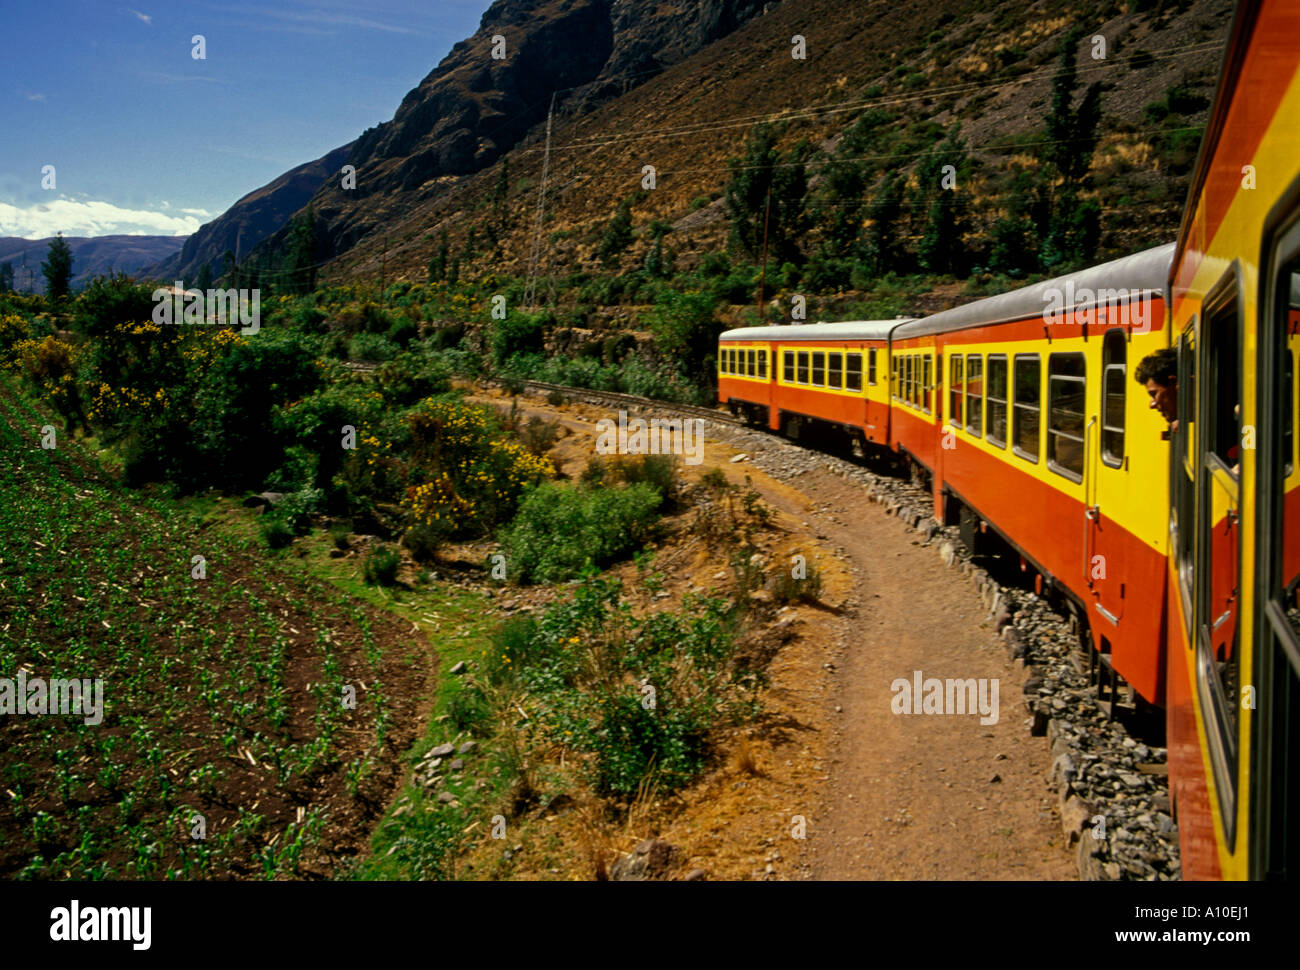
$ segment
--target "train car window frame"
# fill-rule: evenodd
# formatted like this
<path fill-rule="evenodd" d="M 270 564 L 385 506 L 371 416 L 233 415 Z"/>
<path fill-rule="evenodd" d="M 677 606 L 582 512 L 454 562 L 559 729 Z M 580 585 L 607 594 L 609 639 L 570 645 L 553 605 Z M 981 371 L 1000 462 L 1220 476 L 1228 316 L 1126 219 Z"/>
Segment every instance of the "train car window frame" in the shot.
<path fill-rule="evenodd" d="M 983 438 L 983 400 L 984 396 L 983 375 L 983 359 L 981 354 L 968 354 L 966 358 L 965 372 L 966 384 L 966 430 L 976 437 Z M 973 382 L 978 388 L 978 393 L 973 393 L 971 389 Z"/>
<path fill-rule="evenodd" d="M 832 389 L 843 390 L 843 354 L 839 352 L 827 352 L 827 386 Z"/>
<path fill-rule="evenodd" d="M 729 362 L 730 348 L 724 346 L 719 353 L 719 368 L 721 373 L 726 374 L 730 373 L 730 366 Z"/>
<path fill-rule="evenodd" d="M 1009 372 L 1008 358 L 1006 354 L 988 354 L 985 374 L 987 407 L 985 440 L 997 447 L 1005 449 L 1009 432 L 1010 411 L 1008 386 Z M 995 423 L 994 416 L 997 409 L 995 406 L 1000 406 L 1003 431 L 1003 437 L 998 437 L 994 431 Z M 996 364 L 1001 376 L 1001 397 L 995 397 L 994 392 L 993 375 Z"/>
<path fill-rule="evenodd" d="M 891 351 L 891 381 L 890 396 L 892 400 L 898 400 L 900 396 L 900 388 L 901 358 L 899 354 Z"/>
<path fill-rule="evenodd" d="M 1195 570 L 1203 574 L 1194 586 L 1196 627 L 1193 632 L 1194 678 L 1202 710 L 1214 714 L 1206 720 L 1209 759 L 1214 773 L 1225 839 L 1231 852 L 1235 844 L 1242 723 L 1239 691 L 1242 684 L 1240 590 L 1235 594 L 1236 624 L 1232 656 L 1222 661 L 1212 652 L 1213 631 L 1218 625 L 1212 614 L 1213 554 L 1212 492 L 1216 485 L 1225 490 L 1241 515 L 1240 475 L 1227 464 L 1223 428 L 1226 402 L 1241 397 L 1244 329 L 1244 303 L 1239 261 L 1234 261 L 1202 300 L 1200 338 L 1197 342 L 1197 371 L 1204 376 L 1196 388 L 1195 412 L 1201 419 L 1195 447 L 1196 462 L 1195 503 Z M 1242 549 L 1240 523 L 1238 518 L 1236 577 L 1239 587 L 1242 574 Z M 1218 357 L 1226 350 L 1231 354 L 1232 374 L 1222 374 Z M 1237 393 L 1224 395 L 1224 382 L 1234 379 Z M 1231 437 L 1240 445 L 1239 429 Z M 1225 487 L 1225 479 L 1235 487 Z"/>
<path fill-rule="evenodd" d="M 868 384 L 874 387 L 877 383 L 877 348 L 870 348 L 867 353 L 867 364 Z"/>
<path fill-rule="evenodd" d="M 956 430 L 963 427 L 963 407 L 965 391 L 964 386 L 964 358 L 958 353 L 954 353 L 950 358 L 948 423 L 950 428 Z"/>
<path fill-rule="evenodd" d="M 811 352 L 806 350 L 800 350 L 796 352 L 796 383 L 800 385 L 808 385 L 810 374 L 810 360 Z"/>
<path fill-rule="evenodd" d="M 1100 454 L 1102 462 L 1110 467 L 1118 468 L 1124 465 L 1125 449 L 1127 392 L 1127 340 L 1123 329 L 1116 328 L 1107 332 L 1103 338 L 1102 371 L 1101 375 Z M 1111 423 L 1111 405 L 1117 400 L 1119 425 Z M 1117 392 L 1112 390 L 1113 379 L 1118 388 Z"/>
<path fill-rule="evenodd" d="M 767 380 L 767 372 L 768 352 L 767 348 L 759 348 L 757 359 L 758 365 L 758 378 L 762 380 Z"/>
<path fill-rule="evenodd" d="M 1300 306 L 1300 184 L 1296 182 L 1280 199 L 1266 224 L 1277 229 L 1267 237 L 1260 273 L 1256 417 L 1259 421 L 1255 527 L 1257 571 L 1252 681 L 1258 690 L 1258 710 L 1252 717 L 1251 767 L 1253 784 L 1259 794 L 1252 796 L 1253 853 L 1250 878 L 1275 880 L 1293 877 L 1300 868 L 1300 843 L 1296 831 L 1297 795 L 1293 781 L 1296 771 L 1295 732 L 1300 716 L 1300 571 L 1287 555 L 1288 537 L 1300 542 L 1300 516 L 1287 514 L 1287 483 L 1296 471 L 1297 388 L 1295 381 L 1296 361 L 1292 346 L 1296 324 L 1292 318 Z"/>
<path fill-rule="evenodd" d="M 1011 362 L 1010 389 L 1012 397 L 1009 433 L 1013 453 L 1025 460 L 1035 464 L 1039 463 L 1042 447 L 1042 366 L 1041 355 L 1037 353 L 1014 354 Z M 1036 378 L 1034 385 L 1034 402 L 1030 404 L 1022 403 L 1019 378 L 1022 366 L 1027 368 L 1032 365 Z M 1034 441 L 1034 452 L 1029 452 L 1021 446 L 1021 433 L 1022 413 L 1033 413 L 1035 422 Z"/>
<path fill-rule="evenodd" d="M 862 387 L 862 353 L 858 352 L 845 352 L 845 390 L 860 394 Z"/>
<path fill-rule="evenodd" d="M 793 351 L 789 350 L 782 350 L 782 381 L 784 384 L 791 385 L 795 383 L 795 356 Z"/>
<path fill-rule="evenodd" d="M 932 358 L 928 353 L 923 356 L 923 409 L 927 414 L 932 413 Z"/>
<path fill-rule="evenodd" d="M 827 355 L 825 351 L 812 351 L 811 358 L 810 385 L 817 387 L 826 387 L 826 359 Z"/>
<path fill-rule="evenodd" d="M 756 351 L 752 348 L 745 351 L 746 362 L 746 376 L 751 377 L 757 377 Z"/>
<path fill-rule="evenodd" d="M 1057 474 L 1077 483 L 1082 483 L 1086 457 L 1085 452 L 1086 436 L 1085 431 L 1087 391 L 1087 357 L 1081 352 L 1059 352 L 1048 355 L 1047 379 L 1047 467 Z M 1062 400 L 1073 393 L 1078 394 L 1078 434 L 1073 433 L 1060 424 L 1060 414 L 1075 414 L 1061 406 Z M 1077 451 L 1077 469 L 1071 464 L 1060 460 L 1060 453 L 1069 449 L 1062 447 L 1062 440 L 1075 444 Z M 1077 365 L 1082 374 L 1062 372 L 1066 364 L 1072 366 Z M 1071 385 L 1078 385 L 1078 391 L 1070 391 Z"/>

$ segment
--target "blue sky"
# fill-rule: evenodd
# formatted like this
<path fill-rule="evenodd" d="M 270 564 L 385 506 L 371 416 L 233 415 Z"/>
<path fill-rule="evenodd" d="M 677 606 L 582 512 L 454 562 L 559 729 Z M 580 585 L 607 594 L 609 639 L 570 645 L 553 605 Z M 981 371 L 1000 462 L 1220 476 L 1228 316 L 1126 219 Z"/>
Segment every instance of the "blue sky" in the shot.
<path fill-rule="evenodd" d="M 403 96 L 443 59 L 453 44 L 475 32 L 490 0 L 432 0 L 404 3 L 393 0 L 278 0 L 272 3 L 131 0 L 131 4 L 48 0 L 5 5 L 0 53 L 0 236 L 96 236 L 117 233 L 187 235 L 222 212 L 240 197 L 296 165 L 316 158 L 392 117 Z M 192 57 L 196 33 L 205 38 L 206 60 Z M 55 188 L 41 188 L 45 165 L 54 165 Z"/>

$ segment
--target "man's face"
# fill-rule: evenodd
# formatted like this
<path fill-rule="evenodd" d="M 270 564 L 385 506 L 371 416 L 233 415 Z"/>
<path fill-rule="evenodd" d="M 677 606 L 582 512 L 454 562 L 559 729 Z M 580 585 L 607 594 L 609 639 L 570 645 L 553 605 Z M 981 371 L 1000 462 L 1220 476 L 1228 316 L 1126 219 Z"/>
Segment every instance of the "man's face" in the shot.
<path fill-rule="evenodd" d="M 1153 379 L 1148 379 L 1145 385 L 1150 398 L 1150 407 L 1157 410 L 1167 422 L 1172 423 L 1177 419 L 1177 386 L 1176 379 L 1172 379 L 1168 385 L 1163 385 Z"/>

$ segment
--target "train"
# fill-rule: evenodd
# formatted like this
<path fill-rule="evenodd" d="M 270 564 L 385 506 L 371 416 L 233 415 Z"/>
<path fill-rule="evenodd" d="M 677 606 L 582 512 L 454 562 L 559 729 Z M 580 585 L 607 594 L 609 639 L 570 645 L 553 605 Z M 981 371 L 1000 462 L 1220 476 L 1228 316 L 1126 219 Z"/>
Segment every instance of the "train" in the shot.
<path fill-rule="evenodd" d="M 932 490 L 934 519 L 957 527 L 973 553 L 995 546 L 1015 556 L 1040 593 L 1051 593 L 1073 613 L 1104 705 L 1161 717 L 1167 743 L 1170 792 L 1185 879 L 1286 879 L 1298 863 L 1300 804 L 1300 459 L 1297 449 L 1296 358 L 1300 345 L 1300 5 L 1276 0 L 1244 0 L 1237 9 L 1176 240 L 1132 255 L 920 318 L 761 326 L 727 330 L 718 340 L 718 401 L 741 418 L 798 441 L 848 443 L 904 463 Z"/>

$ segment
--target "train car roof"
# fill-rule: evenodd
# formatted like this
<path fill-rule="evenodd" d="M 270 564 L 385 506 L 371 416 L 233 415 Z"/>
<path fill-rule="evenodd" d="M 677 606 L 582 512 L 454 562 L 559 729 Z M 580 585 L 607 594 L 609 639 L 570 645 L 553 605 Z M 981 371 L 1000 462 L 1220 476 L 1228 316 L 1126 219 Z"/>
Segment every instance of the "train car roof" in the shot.
<path fill-rule="evenodd" d="M 718 340 L 797 341 L 839 340 L 885 340 L 892 329 L 915 318 L 902 318 L 889 320 L 826 322 L 796 325 L 774 325 L 732 329 L 721 334 Z"/>
<path fill-rule="evenodd" d="M 983 325 L 1030 318 L 1052 308 L 1065 312 L 1074 308 L 1064 304 L 1066 294 L 1087 290 L 1094 294 L 1100 289 L 1165 293 L 1175 248 L 1174 242 L 1163 245 L 1074 273 L 1021 287 L 1013 291 L 979 300 L 917 320 L 898 329 L 893 339 L 902 339 L 961 330 Z M 1074 306 L 1084 306 L 1092 302 L 1075 299 Z M 1053 303 L 1052 293 L 1059 294 Z"/>

